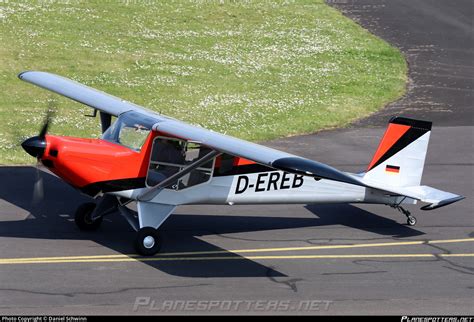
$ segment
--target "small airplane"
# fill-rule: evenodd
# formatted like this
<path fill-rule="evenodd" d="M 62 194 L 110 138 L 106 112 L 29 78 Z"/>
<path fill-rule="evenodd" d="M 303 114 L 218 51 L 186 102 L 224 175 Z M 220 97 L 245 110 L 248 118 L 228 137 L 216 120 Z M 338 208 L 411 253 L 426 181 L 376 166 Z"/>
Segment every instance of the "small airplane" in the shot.
<path fill-rule="evenodd" d="M 75 212 L 75 222 L 80 230 L 96 230 L 101 224 L 104 216 L 117 212 L 123 215 L 136 232 L 135 249 L 140 255 L 151 256 L 159 252 L 162 243 L 158 229 L 179 204 L 304 204 L 327 203 L 359 203 L 382 204 L 398 209 L 406 216 L 408 225 L 416 225 L 416 218 L 401 205 L 423 202 L 422 210 L 431 210 L 462 200 L 463 196 L 420 185 L 431 129 L 431 122 L 399 117 L 393 117 L 366 171 L 359 173 L 343 172 L 325 164 L 191 125 L 155 112 L 58 75 L 37 71 L 26 71 L 17 75 L 20 79 L 82 103 L 94 109 L 93 117 L 99 111 L 102 133 L 99 139 L 79 138 L 46 134 L 52 117 L 48 116 L 39 134 L 24 141 L 21 146 L 52 172 L 83 193 L 99 201 L 81 204 Z M 126 205 L 136 201 L 136 212 Z"/>

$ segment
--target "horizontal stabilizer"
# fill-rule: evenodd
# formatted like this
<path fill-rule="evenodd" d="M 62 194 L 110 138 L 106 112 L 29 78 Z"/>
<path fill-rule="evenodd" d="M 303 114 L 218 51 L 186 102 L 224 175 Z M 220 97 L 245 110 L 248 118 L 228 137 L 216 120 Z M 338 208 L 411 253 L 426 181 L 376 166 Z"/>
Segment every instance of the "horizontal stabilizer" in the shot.
<path fill-rule="evenodd" d="M 383 185 L 377 186 L 370 184 L 371 187 L 380 190 L 390 193 L 390 194 L 404 196 L 424 202 L 429 204 L 420 208 L 423 210 L 431 210 L 439 208 L 453 203 L 461 200 L 466 197 L 452 193 L 440 190 L 427 186 L 398 187 L 394 187 L 384 186 Z"/>
<path fill-rule="evenodd" d="M 458 196 L 451 198 L 442 200 L 436 203 L 429 204 L 424 206 L 419 209 L 423 210 L 431 210 L 435 209 L 452 204 L 453 203 L 461 200 L 466 198 L 463 196 Z"/>

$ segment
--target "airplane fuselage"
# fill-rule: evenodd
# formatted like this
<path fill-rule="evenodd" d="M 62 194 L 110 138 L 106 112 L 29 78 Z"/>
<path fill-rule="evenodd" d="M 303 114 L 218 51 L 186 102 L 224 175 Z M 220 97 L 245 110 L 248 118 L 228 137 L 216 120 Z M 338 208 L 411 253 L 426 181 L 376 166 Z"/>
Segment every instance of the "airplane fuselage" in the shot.
<path fill-rule="evenodd" d="M 163 189 L 151 202 L 176 205 L 195 204 L 226 204 L 230 205 L 245 204 L 299 204 L 322 203 L 371 203 L 392 204 L 396 198 L 373 189 L 324 179 L 316 180 L 310 177 L 279 171 L 266 171 L 239 175 L 215 176 L 207 183 L 181 190 Z M 142 193 L 144 189 L 135 189 L 131 190 L 112 192 L 113 195 L 134 199 Z"/>

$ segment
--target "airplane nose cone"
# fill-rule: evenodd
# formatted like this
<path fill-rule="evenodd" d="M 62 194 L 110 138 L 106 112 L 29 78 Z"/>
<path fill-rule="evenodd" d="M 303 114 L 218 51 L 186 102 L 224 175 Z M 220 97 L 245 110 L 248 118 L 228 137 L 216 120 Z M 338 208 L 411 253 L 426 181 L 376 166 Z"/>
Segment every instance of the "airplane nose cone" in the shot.
<path fill-rule="evenodd" d="M 46 140 L 43 138 L 38 137 L 40 136 L 37 136 L 26 139 L 21 145 L 26 152 L 32 156 L 38 158 L 40 158 L 43 154 L 45 150 L 46 146 Z"/>

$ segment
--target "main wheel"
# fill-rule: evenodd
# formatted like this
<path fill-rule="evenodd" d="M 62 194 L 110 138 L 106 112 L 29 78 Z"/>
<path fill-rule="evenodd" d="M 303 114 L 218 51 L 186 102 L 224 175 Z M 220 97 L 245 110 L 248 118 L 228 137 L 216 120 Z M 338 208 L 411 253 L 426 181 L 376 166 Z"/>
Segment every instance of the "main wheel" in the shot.
<path fill-rule="evenodd" d="M 410 216 L 407 217 L 407 224 L 410 226 L 415 226 L 417 222 L 417 221 L 415 217 L 410 215 Z"/>
<path fill-rule="evenodd" d="M 161 245 L 161 239 L 157 230 L 151 227 L 142 227 L 137 233 L 135 244 L 136 251 L 141 255 L 150 256 L 154 255 L 160 251 Z"/>
<path fill-rule="evenodd" d="M 79 229 L 85 231 L 92 231 L 97 230 L 100 226 L 102 222 L 103 218 L 102 217 L 92 220 L 91 215 L 97 205 L 94 203 L 84 203 L 77 208 L 75 215 L 75 222 Z"/>

